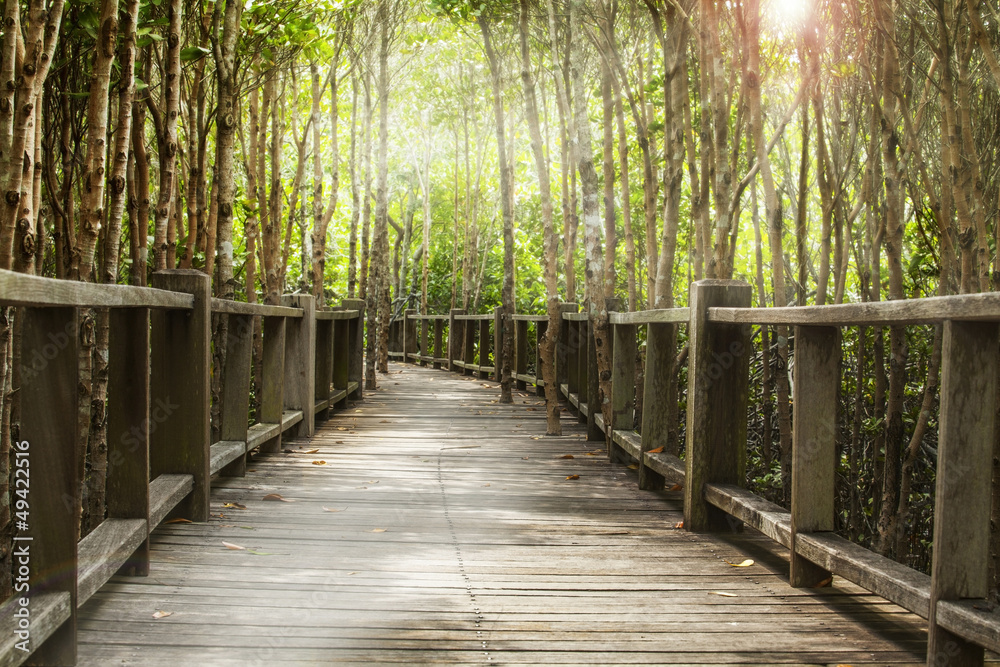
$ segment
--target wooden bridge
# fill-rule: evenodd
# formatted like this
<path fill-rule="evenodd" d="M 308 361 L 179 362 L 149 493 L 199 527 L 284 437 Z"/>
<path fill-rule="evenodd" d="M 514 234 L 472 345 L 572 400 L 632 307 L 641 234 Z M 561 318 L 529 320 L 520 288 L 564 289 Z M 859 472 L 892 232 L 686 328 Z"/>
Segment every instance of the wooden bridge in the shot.
<path fill-rule="evenodd" d="M 559 334 L 558 377 L 566 402 L 563 437 L 549 438 L 528 342 L 548 321 L 538 316 L 407 315 L 394 333 L 398 359 L 375 394 L 361 395 L 363 302 L 317 311 L 310 296 L 286 296 L 282 307 L 241 304 L 210 299 L 207 277 L 193 271 L 156 273 L 153 289 L 83 285 L 0 272 L 0 305 L 21 306 L 21 427 L 12 465 L 30 470 L 30 486 L 13 549 L 32 597 L 7 600 L 0 618 L 0 665 L 543 664 L 983 664 L 984 649 L 1000 649 L 999 617 L 985 600 L 1000 294 L 863 305 L 749 309 L 749 287 L 709 280 L 692 286 L 691 308 L 614 314 L 613 424 L 595 414 L 596 374 L 588 318 L 567 304 Z M 933 577 L 886 560 L 833 534 L 834 435 L 839 326 L 945 322 Z M 751 323 L 795 325 L 795 440 L 791 513 L 743 490 Z M 79 308 L 110 307 L 108 518 L 91 534 L 77 541 L 76 369 Z M 641 436 L 631 429 L 636 327 L 646 326 L 646 405 L 662 405 L 669 387 L 656 381 L 671 326 L 688 326 L 689 354 L 685 460 L 658 450 L 666 435 L 646 409 Z M 217 443 L 210 437 L 211 318 L 229 320 Z M 504 335 L 515 335 L 517 389 L 513 406 L 498 404 L 492 357 Z M 263 393 L 258 422 L 248 427 L 253 318 L 263 318 Z"/>

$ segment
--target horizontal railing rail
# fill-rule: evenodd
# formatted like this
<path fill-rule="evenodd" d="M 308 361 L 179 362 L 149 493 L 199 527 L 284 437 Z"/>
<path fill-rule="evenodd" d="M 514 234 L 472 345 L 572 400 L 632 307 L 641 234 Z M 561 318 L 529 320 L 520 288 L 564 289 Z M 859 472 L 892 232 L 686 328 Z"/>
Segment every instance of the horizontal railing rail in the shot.
<path fill-rule="evenodd" d="M 1000 614 L 986 601 L 993 437 L 1000 342 L 1000 292 L 855 304 L 752 309 L 750 286 L 736 281 L 701 281 L 692 285 L 688 307 L 617 313 L 609 303 L 609 320 L 612 330 L 612 423 L 607 425 L 597 405 L 596 355 L 588 315 L 565 303 L 557 343 L 556 374 L 559 390 L 580 420 L 588 422 L 588 439 L 606 441 L 611 459 L 637 461 L 640 488 L 662 488 L 668 484 L 684 493 L 685 529 L 693 531 L 728 529 L 737 519 L 791 550 L 790 581 L 796 587 L 823 585 L 836 574 L 930 621 L 927 664 L 983 664 L 983 648 L 1000 652 Z M 837 395 L 840 378 L 840 328 L 852 326 L 898 326 L 943 323 L 944 335 L 932 571 L 930 576 L 879 555 L 833 533 Z M 744 489 L 751 347 L 750 325 L 794 326 L 794 409 L 791 506 L 788 510 Z M 448 369 L 458 372 L 499 375 L 474 360 L 498 356 L 505 326 L 512 326 L 515 338 L 513 376 L 520 390 L 532 384 L 540 395 L 543 387 L 537 362 L 534 375 L 527 373 L 528 326 L 534 324 L 536 345 L 549 323 L 546 315 L 515 314 L 509 325 L 497 315 L 469 315 L 453 310 L 449 316 Z M 684 459 L 664 449 L 671 449 L 665 410 L 647 408 L 678 403 L 668 378 L 678 353 L 672 327 L 687 326 L 687 411 Z M 638 326 L 646 326 L 642 435 L 634 430 Z M 488 324 L 494 319 L 492 348 Z"/>
<path fill-rule="evenodd" d="M 24 552 L 30 607 L 21 603 L 26 593 L 20 591 L 0 605 L 0 664 L 75 664 L 77 609 L 117 572 L 135 575 L 149 574 L 149 532 L 171 515 L 205 522 L 209 517 L 209 495 L 213 476 L 243 476 L 250 451 L 278 451 L 282 438 L 312 435 L 315 420 L 361 396 L 363 301 L 345 300 L 339 309 L 316 311 L 312 295 L 283 296 L 281 305 L 249 304 L 211 298 L 209 277 L 199 271 L 173 270 L 154 273 L 151 288 L 79 283 L 0 271 L 0 307 L 17 307 L 14 325 L 20 327 L 20 438 L 14 445 L 15 470 L 24 470 L 24 492 L 14 497 L 11 507 L 20 512 L 13 547 Z M 106 518 L 79 541 L 81 489 L 77 411 L 78 362 L 81 346 L 80 310 L 109 308 Z M 219 440 L 211 441 L 211 382 L 212 317 L 225 319 L 226 336 L 214 343 L 226 348 L 219 403 Z M 248 426 L 254 331 L 260 331 L 263 351 L 260 406 L 255 424 Z M 76 576 L 52 577 L 52 572 L 71 572 Z"/>

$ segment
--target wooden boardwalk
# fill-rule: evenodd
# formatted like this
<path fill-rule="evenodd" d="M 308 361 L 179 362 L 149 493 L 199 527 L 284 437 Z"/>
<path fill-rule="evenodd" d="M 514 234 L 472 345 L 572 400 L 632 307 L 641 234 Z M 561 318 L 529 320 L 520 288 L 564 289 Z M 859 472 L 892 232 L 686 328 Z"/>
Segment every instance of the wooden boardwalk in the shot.
<path fill-rule="evenodd" d="M 796 590 L 787 585 L 787 553 L 768 539 L 751 534 L 693 535 L 673 527 L 681 518 L 681 494 L 637 491 L 634 471 L 607 463 L 602 444 L 585 442 L 582 428 L 566 414 L 563 438 L 544 437 L 544 407 L 540 398 L 516 392 L 514 406 L 498 406 L 496 384 L 429 369 L 393 364 L 391 375 L 380 377 L 381 389 L 320 427 L 313 441 L 285 443 L 285 453 L 259 457 L 245 477 L 217 481 L 208 524 L 166 524 L 154 533 L 149 578 L 116 577 L 82 607 L 80 625 L 80 665 L 165 665 L 496 664 L 818 664 L 823 665 L 924 664 L 925 623 L 902 609 L 838 579 L 830 589 Z M 264 499 L 273 493 L 291 502 Z M 734 567 L 749 558 L 753 566 Z"/>

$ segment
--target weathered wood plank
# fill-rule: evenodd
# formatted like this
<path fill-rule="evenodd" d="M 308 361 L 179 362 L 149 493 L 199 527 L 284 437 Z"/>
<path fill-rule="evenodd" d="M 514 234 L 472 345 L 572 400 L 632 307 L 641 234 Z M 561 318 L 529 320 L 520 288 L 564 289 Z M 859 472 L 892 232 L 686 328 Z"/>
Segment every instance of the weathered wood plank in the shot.
<path fill-rule="evenodd" d="M 936 621 L 939 626 L 952 633 L 994 652 L 1000 652 L 1000 611 L 992 604 L 985 600 L 967 599 L 969 600 L 940 600 L 936 606 Z"/>
<path fill-rule="evenodd" d="M 982 323 L 947 321 L 944 325 L 942 355 L 941 399 L 939 423 L 929 624 L 928 665 L 947 667 L 970 667 L 983 665 L 983 647 L 937 624 L 936 610 L 938 601 L 988 597 L 990 588 L 989 559 L 991 527 L 991 479 L 996 423 L 997 368 L 1000 355 L 1000 325 L 995 322 Z"/>
<path fill-rule="evenodd" d="M 147 518 L 137 519 L 108 518 L 78 543 L 78 607 L 84 603 L 120 569 L 126 565 L 140 546 L 146 542 L 149 530 Z"/>
<path fill-rule="evenodd" d="M 319 310 L 315 312 L 315 316 L 316 320 L 336 321 L 344 321 L 353 320 L 359 317 L 359 310 L 346 309 L 330 310 Z"/>
<path fill-rule="evenodd" d="M 152 480 L 149 487 L 150 505 L 149 525 L 152 529 L 160 524 L 167 515 L 171 511 L 191 492 L 194 483 L 192 475 L 176 474 L 163 474 Z"/>
<path fill-rule="evenodd" d="M 211 446 L 210 453 L 210 472 L 214 475 L 220 472 L 223 468 L 244 455 L 247 449 L 247 445 L 245 441 L 219 441 Z"/>
<path fill-rule="evenodd" d="M 16 614 L 20 606 L 19 595 L 8 599 L 0 610 L 0 667 L 17 667 L 28 661 L 35 649 L 63 628 L 73 614 L 73 606 L 70 594 L 66 592 L 33 593 L 30 603 L 30 638 L 27 645 L 29 651 L 24 651 L 18 646 L 23 640 L 23 635 L 18 633 L 25 631 Z"/>
<path fill-rule="evenodd" d="M 168 290 L 117 285 L 95 284 L 41 277 L 4 270 L 0 270 L 0 303 L 6 306 L 119 308 L 132 307 L 163 309 L 191 309 L 194 305 L 194 298 L 187 294 L 179 294 Z"/>
<path fill-rule="evenodd" d="M 284 317 L 295 318 L 302 318 L 304 314 L 301 308 L 254 303 L 239 302 L 227 299 L 211 298 L 211 309 L 213 313 L 248 316 Z"/>
<path fill-rule="evenodd" d="M 830 531 L 834 530 L 834 508 L 838 395 L 840 388 L 840 329 L 828 327 L 799 326 L 795 328 L 794 403 L 791 502 L 792 556 L 790 564 L 790 582 L 797 587 L 812 587 L 827 579 L 831 574 L 796 553 L 795 542 L 799 533 Z"/>
<path fill-rule="evenodd" d="M 314 406 L 316 375 L 316 340 L 315 299 L 312 295 L 297 294 L 282 296 L 282 304 L 303 309 L 304 316 L 301 320 L 290 319 L 286 321 L 286 344 L 284 364 L 283 391 L 284 409 L 301 411 L 303 415 L 290 437 L 310 437 L 314 432 L 314 412 L 310 409 Z"/>
<path fill-rule="evenodd" d="M 74 664 L 77 654 L 77 633 L 76 620 L 77 584 L 75 576 L 52 577 L 53 572 L 75 572 L 77 563 L 77 541 L 79 537 L 80 487 L 77 441 L 77 395 L 79 338 L 77 310 L 70 308 L 26 308 L 22 310 L 21 362 L 21 416 L 19 440 L 12 444 L 11 503 L 15 512 L 19 510 L 16 500 L 25 500 L 13 539 L 11 561 L 23 579 L 23 567 L 27 570 L 28 598 L 43 593 L 65 593 L 71 598 L 71 612 L 65 622 L 53 631 L 44 643 L 37 637 L 30 643 L 33 663 L 40 665 Z"/>
<path fill-rule="evenodd" d="M 741 521 L 785 547 L 791 547 L 791 514 L 783 508 L 759 497 L 743 488 L 734 485 L 707 483 L 705 487 L 705 497 L 708 502 L 725 512 L 736 520 Z"/>
<path fill-rule="evenodd" d="M 680 324 L 688 324 L 690 317 L 688 308 L 671 308 L 629 312 L 615 312 L 609 313 L 610 322 L 615 325 L 622 324 L 642 325 L 675 323 Z"/>

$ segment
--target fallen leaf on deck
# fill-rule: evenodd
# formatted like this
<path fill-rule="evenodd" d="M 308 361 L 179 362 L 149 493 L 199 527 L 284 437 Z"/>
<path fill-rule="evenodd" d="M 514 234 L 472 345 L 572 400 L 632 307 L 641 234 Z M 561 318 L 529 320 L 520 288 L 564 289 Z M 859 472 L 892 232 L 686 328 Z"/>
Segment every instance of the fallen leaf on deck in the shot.
<path fill-rule="evenodd" d="M 247 509 L 245 506 L 237 502 L 228 502 L 223 505 L 224 508 L 237 509 L 243 510 Z"/>
<path fill-rule="evenodd" d="M 348 429 L 345 427 L 337 427 L 338 430 L 343 431 Z"/>
<path fill-rule="evenodd" d="M 356 413 L 362 413 L 362 410 L 360 409 L 355 410 Z"/>
<path fill-rule="evenodd" d="M 379 482 L 379 480 L 369 480 L 365 483 L 372 484 L 378 484 Z"/>
<path fill-rule="evenodd" d="M 359 573 L 357 571 L 353 571 L 346 574 L 349 576 L 354 575 Z"/>
<path fill-rule="evenodd" d="M 712 591 L 711 594 L 717 595 L 725 597 L 738 597 L 737 595 L 732 593 L 720 591 Z"/>
<path fill-rule="evenodd" d="M 524 409 L 527 411 L 537 411 L 537 408 L 529 407 Z"/>
<path fill-rule="evenodd" d="M 647 451 L 647 453 L 662 453 L 664 450 L 663 446 L 653 449 Z"/>
<path fill-rule="evenodd" d="M 175 518 L 164 522 L 169 524 L 178 523 L 194 523 L 190 520 L 185 518 Z"/>
<path fill-rule="evenodd" d="M 822 580 L 813 586 L 811 588 L 822 588 L 831 586 L 833 578 L 834 577 L 830 576 Z"/>
<path fill-rule="evenodd" d="M 597 450 L 599 451 L 590 452 L 586 452 L 586 455 L 591 456 L 597 456 L 605 453 L 603 451 Z"/>
<path fill-rule="evenodd" d="M 304 452 L 302 453 L 310 454 L 319 452 L 319 450 L 320 449 L 316 448 Z"/>
<path fill-rule="evenodd" d="M 275 555 L 275 554 L 268 552 L 263 552 L 247 549 L 248 553 L 255 555 L 259 555 L 263 556 L 270 555 Z"/>
<path fill-rule="evenodd" d="M 344 510 L 342 510 L 338 508 L 331 508 L 323 506 L 322 509 L 327 512 L 340 512 Z"/>
<path fill-rule="evenodd" d="M 750 559 L 746 559 L 739 563 L 731 562 L 727 560 L 725 562 L 730 565 L 734 567 L 747 567 L 751 566 L 755 564 L 754 560 Z"/>
<path fill-rule="evenodd" d="M 375 533 L 379 533 L 386 532 L 387 529 L 385 528 L 376 528 L 371 531 L 371 532 Z"/>
<path fill-rule="evenodd" d="M 267 495 L 262 498 L 262 500 L 267 501 L 278 501 L 291 503 L 289 502 L 295 502 L 295 501 L 283 498 L 280 494 L 273 493 Z"/>
<path fill-rule="evenodd" d="M 157 610 L 152 616 L 153 619 L 159 619 L 171 616 L 174 612 L 166 611 Z"/>
<path fill-rule="evenodd" d="M 492 485 L 489 483 L 487 483 L 482 486 L 486 487 L 490 487 Z"/>
<path fill-rule="evenodd" d="M 388 423 L 393 423 L 389 420 L 381 420 L 379 423 L 387 424 Z"/>
<path fill-rule="evenodd" d="M 326 464 L 325 460 L 315 460 L 311 462 L 314 465 L 326 465 Z"/>
<path fill-rule="evenodd" d="M 233 550 L 246 550 L 246 547 L 223 541 L 222 544 L 227 548 Z"/>
<path fill-rule="evenodd" d="M 566 480 L 577 480 L 581 477 L 578 475 L 571 475 L 566 477 Z"/>
<path fill-rule="evenodd" d="M 638 464 L 630 464 L 627 466 L 629 469 L 636 470 L 639 468 Z"/>
<path fill-rule="evenodd" d="M 683 490 L 683 486 L 680 484 L 675 484 L 668 490 L 671 491 L 679 491 Z"/>
<path fill-rule="evenodd" d="M 529 460 L 529 457 L 528 456 L 524 456 L 523 458 L 522 456 L 522 460 Z"/>
<path fill-rule="evenodd" d="M 565 454 L 559 457 L 561 459 L 573 459 L 575 458 L 574 455 L 570 454 Z"/>
<path fill-rule="evenodd" d="M 684 526 L 684 522 L 682 521 L 675 523 L 674 526 L 675 529 L 682 529 Z"/>

